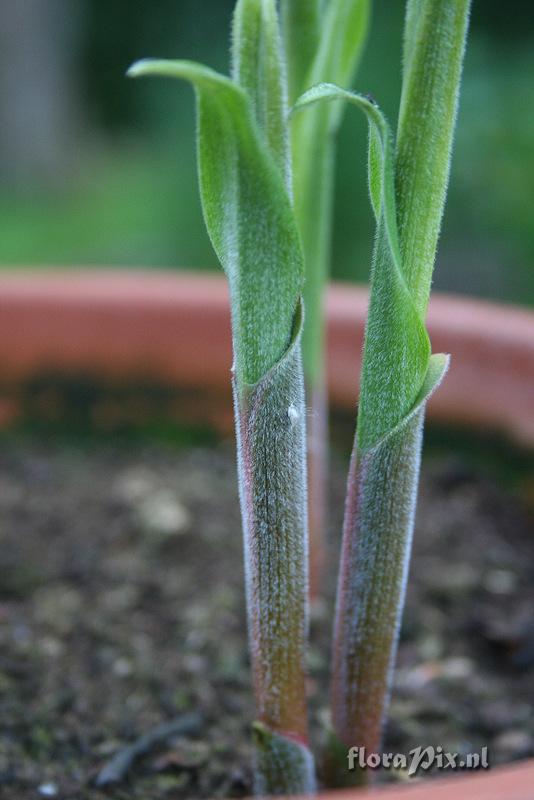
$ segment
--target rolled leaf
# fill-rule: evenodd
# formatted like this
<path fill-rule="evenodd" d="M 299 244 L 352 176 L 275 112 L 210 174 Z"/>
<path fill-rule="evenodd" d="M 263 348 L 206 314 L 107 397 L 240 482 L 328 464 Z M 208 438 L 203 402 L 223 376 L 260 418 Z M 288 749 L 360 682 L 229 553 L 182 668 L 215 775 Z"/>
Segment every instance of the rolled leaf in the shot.
<path fill-rule="evenodd" d="M 251 101 L 259 129 L 265 136 L 272 154 L 285 178 L 289 192 L 291 192 L 291 165 L 287 119 L 288 109 L 287 86 L 284 61 L 281 57 L 281 41 L 275 0 L 238 0 L 234 14 L 232 60 L 232 75 L 235 82 L 243 88 Z"/>
<path fill-rule="evenodd" d="M 422 11 L 425 0 L 407 0 L 406 7 L 404 31 L 403 52 L 403 75 L 406 80 L 410 71 L 412 63 L 412 59 L 415 49 L 415 45 L 419 23 L 422 18 Z"/>
<path fill-rule="evenodd" d="M 431 287 L 432 275 L 448 182 L 463 60 L 469 16 L 470 0 L 410 0 L 407 7 L 404 50 L 404 73 L 397 134 L 396 177 L 397 212 L 406 282 L 412 293 L 416 307 L 421 315 L 425 314 Z"/>
<path fill-rule="evenodd" d="M 198 133 L 197 140 L 201 197 L 206 226 L 216 253 L 227 275 L 230 285 L 233 330 L 240 333 L 233 336 L 235 373 L 238 385 L 255 383 L 283 356 L 291 341 L 294 319 L 300 300 L 303 282 L 303 261 L 298 233 L 289 196 L 281 173 L 256 122 L 248 95 L 231 80 L 204 66 L 188 61 L 150 60 L 139 61 L 128 72 L 133 77 L 154 75 L 177 78 L 191 82 L 196 91 L 198 107 Z"/>

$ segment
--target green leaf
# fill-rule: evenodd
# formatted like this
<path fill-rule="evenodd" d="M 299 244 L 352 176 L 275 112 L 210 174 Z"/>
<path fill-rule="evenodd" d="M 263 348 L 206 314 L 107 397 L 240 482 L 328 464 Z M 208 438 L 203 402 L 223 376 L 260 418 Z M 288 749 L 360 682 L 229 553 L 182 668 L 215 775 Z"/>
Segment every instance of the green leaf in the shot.
<path fill-rule="evenodd" d="M 256 796 L 263 797 L 274 795 L 301 795 L 304 791 L 309 795 L 315 791 L 314 763 L 310 750 L 297 741 L 277 734 L 259 722 L 254 724 L 254 735 L 259 766 L 258 773 L 259 777 L 254 788 Z"/>
<path fill-rule="evenodd" d="M 281 358 L 290 344 L 295 316 L 300 299 L 303 281 L 303 263 L 299 237 L 289 196 L 281 173 L 257 124 L 247 93 L 228 78 L 194 62 L 146 60 L 139 62 L 130 69 L 130 76 L 158 75 L 188 80 L 195 87 L 198 104 L 198 153 L 201 196 L 205 220 L 212 243 L 229 279 L 233 320 L 235 373 L 239 385 L 254 384 Z"/>
<path fill-rule="evenodd" d="M 321 0 L 280 0 L 282 22 L 289 80 L 289 95 L 292 102 L 306 88 L 304 84 L 319 43 L 321 27 Z"/>
<path fill-rule="evenodd" d="M 369 190 L 377 220 L 377 234 L 371 278 L 371 294 L 364 350 L 358 422 L 358 442 L 361 449 L 368 450 L 403 419 L 413 405 L 423 383 L 430 357 L 430 344 L 424 323 L 418 313 L 406 283 L 399 245 L 399 235 L 396 218 L 394 178 L 394 150 L 390 128 L 378 107 L 366 97 L 352 93 L 330 84 L 321 84 L 308 91 L 295 104 L 294 110 L 298 111 L 317 102 L 347 101 L 365 113 L 371 129 Z"/>
<path fill-rule="evenodd" d="M 470 0 L 411 0 L 408 6 L 406 24 L 403 88 L 401 98 L 397 136 L 396 175 L 397 210 L 406 281 L 412 293 L 419 314 L 425 315 L 429 296 L 435 257 L 448 181 L 465 43 L 469 17 Z"/>
<path fill-rule="evenodd" d="M 230 282 L 234 355 L 234 388 L 240 498 L 244 537 L 248 619 L 258 721 L 270 733 L 267 746 L 257 750 L 259 785 L 278 792 L 310 792 L 314 789 L 313 758 L 308 748 L 305 679 L 305 650 L 307 631 L 307 550 L 305 410 L 301 352 L 303 260 L 289 192 L 282 147 L 278 148 L 280 127 L 288 124 L 281 110 L 281 92 L 275 51 L 266 55 L 265 49 L 275 45 L 271 2 L 240 2 L 234 34 L 234 70 L 243 86 L 198 64 L 181 61 L 145 61 L 132 67 L 132 75 L 162 75 L 189 80 L 195 88 L 198 105 L 198 154 L 201 197 L 208 232 Z M 253 55 L 260 50 L 257 63 Z"/>
<path fill-rule="evenodd" d="M 343 103 L 316 106 L 306 114 L 295 116 L 292 122 L 292 137 L 295 207 L 305 255 L 306 279 L 304 294 L 306 309 L 306 322 L 303 341 L 304 363 L 306 378 L 312 392 L 321 383 L 323 372 L 324 329 L 323 312 L 323 294 L 329 271 L 333 206 L 335 133 L 341 121 Z M 321 35 L 312 59 L 308 59 L 307 72 L 298 78 L 301 92 L 320 82 L 333 82 L 345 88 L 351 83 L 363 50 L 368 27 L 370 0 L 331 0 L 321 15 Z M 301 12 L 312 15 L 309 2 L 302 4 L 309 9 Z M 291 61 L 288 50 L 288 58 L 291 78 Z"/>
<path fill-rule="evenodd" d="M 422 18 L 422 12 L 425 0 L 407 0 L 405 19 L 403 45 L 403 76 L 408 76 L 411 68 L 417 34 L 419 23 Z"/>
<path fill-rule="evenodd" d="M 285 66 L 283 62 L 278 19 L 275 0 L 238 0 L 234 14 L 232 59 L 233 63 L 232 77 L 246 92 L 250 98 L 259 127 L 265 134 L 270 149 L 274 158 L 285 177 L 289 191 L 291 191 L 291 171 L 287 115 L 288 111 Z"/>

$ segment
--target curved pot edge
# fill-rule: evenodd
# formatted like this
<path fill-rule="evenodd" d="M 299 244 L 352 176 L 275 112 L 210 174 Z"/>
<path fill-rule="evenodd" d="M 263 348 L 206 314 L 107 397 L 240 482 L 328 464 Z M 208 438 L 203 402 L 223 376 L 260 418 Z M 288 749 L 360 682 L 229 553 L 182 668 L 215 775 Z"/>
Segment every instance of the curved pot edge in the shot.
<path fill-rule="evenodd" d="M 179 386 L 215 392 L 230 398 L 229 379 L 231 352 L 228 295 L 224 276 L 163 271 L 80 270 L 32 270 L 0 273 L 0 375 L 7 380 L 23 380 L 44 369 L 80 371 L 106 377 L 152 377 Z M 452 366 L 444 383 L 429 405 L 430 419 L 502 432 L 522 445 L 534 446 L 534 361 L 534 311 L 489 302 L 437 294 L 431 302 L 428 323 L 434 351 L 452 353 Z M 334 283 L 329 290 L 327 300 L 328 328 L 328 380 L 332 405 L 350 410 L 355 407 L 368 293 L 361 287 Z M 222 415 L 228 420 L 228 408 Z"/>

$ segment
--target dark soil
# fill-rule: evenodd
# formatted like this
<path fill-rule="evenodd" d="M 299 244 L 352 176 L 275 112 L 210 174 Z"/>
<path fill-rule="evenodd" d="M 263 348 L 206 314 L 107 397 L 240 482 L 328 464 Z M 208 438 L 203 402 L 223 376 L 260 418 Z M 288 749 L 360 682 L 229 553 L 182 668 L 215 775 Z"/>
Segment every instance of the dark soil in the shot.
<path fill-rule="evenodd" d="M 140 443 L 47 444 L 35 439 L 3 441 L 0 456 L 0 796 L 5 800 L 45 797 L 72 798 L 159 799 L 245 795 L 250 792 L 250 725 L 253 715 L 246 650 L 241 541 L 232 443 L 183 449 Z M 405 752 L 423 743 L 462 753 L 488 746 L 492 765 L 534 754 L 534 541 L 523 479 L 521 495 L 456 457 L 440 454 L 425 459 L 412 571 L 385 750 Z M 99 771 L 113 755 L 159 725 L 197 711 L 204 717 L 195 732 L 169 738 L 138 761 L 121 783 L 101 791 L 94 786 Z M 326 716 L 328 660 L 335 567 L 327 574 L 328 596 L 313 613 L 309 688 L 315 731 Z M 338 547 L 346 467 L 342 458 L 333 457 L 331 565 Z"/>

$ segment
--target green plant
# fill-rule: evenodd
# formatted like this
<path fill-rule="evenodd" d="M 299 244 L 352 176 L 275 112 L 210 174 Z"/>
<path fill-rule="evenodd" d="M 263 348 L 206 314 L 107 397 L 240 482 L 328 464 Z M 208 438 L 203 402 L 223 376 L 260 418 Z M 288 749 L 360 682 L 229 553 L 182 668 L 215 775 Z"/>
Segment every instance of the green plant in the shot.
<path fill-rule="evenodd" d="M 291 197 L 291 170 L 286 90 L 275 0 L 239 0 L 235 12 L 232 80 L 192 62 L 142 61 L 130 69 L 130 75 L 165 75 L 190 81 L 196 90 L 198 109 L 198 151 L 200 186 L 205 220 L 214 248 L 226 272 L 230 286 L 234 359 L 233 376 L 241 504 L 246 556 L 247 599 L 252 663 L 258 719 L 255 727 L 258 759 L 258 792 L 308 792 L 314 787 L 313 762 L 308 746 L 304 664 L 307 623 L 307 575 L 305 413 L 301 352 L 303 259 Z"/>
<path fill-rule="evenodd" d="M 310 413 L 308 423 L 309 515 L 310 549 L 310 583 L 313 595 L 318 594 L 324 556 L 325 502 L 325 468 L 327 457 L 327 396 L 325 384 L 325 357 L 324 292 L 330 269 L 331 231 L 332 226 L 335 147 L 336 135 L 342 118 L 343 104 L 322 104 L 314 107 L 306 114 L 295 116 L 291 125 L 295 211 L 303 246 L 306 277 L 303 294 L 306 313 L 303 335 L 303 358 L 306 392 Z M 281 0 L 282 23 L 288 72 L 289 94 L 291 105 L 306 90 L 319 83 L 330 82 L 344 88 L 352 85 L 367 33 L 371 0 L 333 0 L 324 6 L 317 0 Z"/>
<path fill-rule="evenodd" d="M 321 101 L 348 101 L 366 113 L 370 126 L 369 163 L 369 191 L 377 226 L 371 281 L 371 295 L 365 338 L 357 428 L 348 481 L 343 542 L 338 588 L 332 665 L 330 766 L 348 746 L 359 745 L 374 753 L 379 749 L 389 694 L 408 573 L 418 482 L 425 405 L 447 370 L 448 356 L 433 355 L 424 323 L 448 179 L 470 0 L 408 0 L 405 31 L 403 83 L 396 146 L 386 121 L 374 102 L 330 85 L 316 86 L 298 101 L 297 109 Z M 338 781 L 348 774 L 339 765 L 334 771 Z"/>
<path fill-rule="evenodd" d="M 369 189 L 377 227 L 356 436 L 349 477 L 336 618 L 332 678 L 332 730 L 327 755 L 329 783 L 346 783 L 346 748 L 358 744 L 377 751 L 386 709 L 409 562 L 425 405 L 447 370 L 448 357 L 432 354 L 424 321 L 447 181 L 470 0 L 407 0 L 403 87 L 396 146 L 385 118 L 372 100 L 327 82 L 308 89 L 295 103 L 293 145 L 309 151 L 292 160 L 285 69 L 275 0 L 238 0 L 235 12 L 231 79 L 193 62 L 148 60 L 133 65 L 129 75 L 166 75 L 191 82 L 197 95 L 199 180 L 206 226 L 230 285 L 234 360 L 233 375 L 241 508 L 243 521 L 250 648 L 256 699 L 257 791 L 265 793 L 313 792 L 315 783 L 313 758 L 308 743 L 304 664 L 307 629 L 307 528 L 304 378 L 301 351 L 303 320 L 304 262 L 299 233 L 299 212 L 293 206 L 293 176 L 302 205 L 308 207 L 313 186 L 321 197 L 314 213 L 329 215 L 332 179 L 312 175 L 313 153 L 319 151 L 318 167 L 330 171 L 331 137 L 344 102 L 362 109 L 369 121 Z M 293 93 L 301 89 L 317 43 L 320 3 L 283 3 L 286 43 Z M 326 13 L 354 10 L 362 39 L 364 5 L 333 0 Z M 352 40 L 342 66 L 332 67 L 335 76 L 348 81 L 356 54 Z M 311 291 L 311 304 L 318 300 L 325 273 Z M 313 213 L 309 209 L 300 216 L 301 226 L 310 225 Z M 310 326 L 317 344 L 321 323 Z M 339 39 L 330 35 L 327 54 Z M 310 128 L 299 121 L 311 112 Z M 318 240 L 325 254 L 326 232 Z M 318 367 L 317 350 L 310 363 Z"/>

